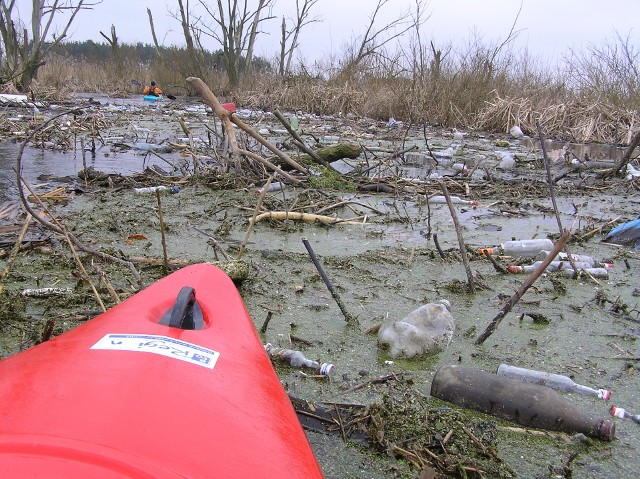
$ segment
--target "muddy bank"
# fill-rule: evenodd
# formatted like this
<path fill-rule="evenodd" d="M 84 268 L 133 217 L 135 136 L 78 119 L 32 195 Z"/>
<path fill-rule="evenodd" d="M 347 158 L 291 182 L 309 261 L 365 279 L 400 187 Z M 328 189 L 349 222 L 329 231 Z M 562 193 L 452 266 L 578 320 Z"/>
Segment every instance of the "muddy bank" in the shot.
<path fill-rule="evenodd" d="M 578 383 L 611 389 L 612 403 L 632 410 L 639 403 L 640 384 L 635 370 L 638 356 L 638 250 L 603 244 L 598 228 L 618 218 L 629 220 L 637 215 L 639 204 L 634 181 L 601 179 L 591 172 L 573 171 L 557 184 L 558 204 L 564 225 L 576 233 L 569 250 L 615 264 L 607 280 L 549 275 L 539 279 L 481 347 L 474 341 L 525 277 L 500 273 L 474 250 L 514 238 L 557 237 L 558 229 L 546 188 L 540 155 L 533 142 L 472 133 L 458 139 L 454 132 L 434 132 L 425 139 L 422 132 L 359 119 L 309 118 L 299 117 L 316 134 L 321 126 L 327 141 L 361 141 L 369 148 L 354 164 L 365 164 L 415 142 L 415 154 L 374 163 L 378 169 L 365 179 L 352 179 L 347 189 L 315 188 L 307 184 L 266 194 L 264 211 L 305 211 L 313 214 L 329 206 L 328 214 L 347 219 L 357 217 L 361 224 L 322 225 L 296 221 L 263 220 L 256 224 L 243 257 L 250 265 L 250 276 L 238 287 L 257 328 L 272 313 L 263 341 L 303 350 L 308 357 L 334 363 L 338 372 L 331 381 L 308 378 L 295 369 L 277 366 L 280 378 L 291 395 L 311 401 L 362 404 L 383 403 L 385 396 L 404 398 L 409 388 L 415 401 L 424 400 L 427 407 L 452 409 L 462 424 L 489 424 L 492 432 L 486 442 L 509 467 L 503 477 L 555 477 L 568 463 L 574 477 L 631 477 L 638 466 L 638 425 L 618 420 L 616 442 L 586 442 L 561 434 L 535 435 L 500 420 L 428 399 L 432 375 L 441 364 L 458 363 L 492 372 L 503 362 L 572 376 Z M 132 187 L 160 182 L 180 182 L 180 193 L 161 197 L 168 256 L 185 263 L 224 260 L 220 247 L 231 257 L 236 256 L 258 199 L 253 180 L 233 181 L 216 171 L 188 177 L 174 173 L 171 179 L 130 175 L 87 183 L 75 177 L 64 202 L 51 201 L 53 211 L 73 234 L 92 247 L 123 258 L 163 259 L 156 197 L 135 194 Z M 89 288 L 80 280 L 72 256 L 58 237 L 33 226 L 27 238 L 45 242 L 19 254 L 4 285 L 1 355 L 7 356 L 38 341 L 47 319 L 55 319 L 55 335 L 95 315 L 98 308 Z M 457 329 L 447 349 L 420 359 L 392 359 L 369 330 L 383 323 L 400 320 L 418 306 L 442 298 L 450 300 Z M 416 477 L 415 468 L 399 451 L 381 454 L 365 447 L 343 443 L 339 435 L 308 433 L 327 477 Z M 477 169 L 469 176 L 443 177 L 452 193 L 479 204 L 456 206 L 477 287 L 475 294 L 466 293 L 466 278 L 447 204 L 428 204 L 425 198 L 440 191 L 434 175 L 456 175 L 453 165 L 459 162 Z M 137 114 L 136 127 L 150 129 L 148 143 L 176 142 L 181 133 L 174 113 L 156 109 Z M 305 251 L 301 238 L 307 237 L 351 314 L 358 318 L 358 325 L 349 327 Z M 137 291 L 139 285 L 127 270 L 106 262 L 100 265 L 121 300 Z M 573 395 L 569 399 L 598 417 L 608 417 L 608 405 L 591 397 Z M 134 156 L 133 149 L 116 149 L 117 154 L 169 169 L 165 160 L 179 161 L 179 149 L 164 157 Z M 72 293 L 51 299 L 20 296 L 22 289 L 49 287 L 71 288 Z M 123 121 L 104 131 L 104 137 L 124 136 L 118 143 L 134 144 L 134 133 Z M 162 264 L 136 263 L 146 284 L 164 275 Z M 246 119 L 271 131 L 275 141 L 285 136 L 275 124 L 248 113 Z M 391 187 L 391 193 L 359 192 L 358 186 L 375 180 Z M 193 134 L 206 139 L 205 123 L 207 114 L 190 117 Z M 15 228 L 7 237 L 8 245 L 23 223 L 22 215 L 4 217 L 4 226 Z M 445 437 L 452 426 L 444 419 L 433 416 L 433 430 Z M 498 168 L 505 149 L 519 160 L 512 169 Z M 372 380 L 393 373 L 404 379 L 376 383 Z M 41 193 L 57 186 L 55 178 L 38 186 Z M 104 285 L 97 281 L 106 304 L 113 304 Z M 570 158 L 563 159 L 554 169 L 570 168 Z M 434 233 L 446 256 L 443 260 L 435 246 Z M 105 141 L 104 152 L 113 152 L 113 145 Z M 508 146 L 496 146 L 497 140 L 509 141 Z M 517 262 L 502 257 L 501 265 Z"/>

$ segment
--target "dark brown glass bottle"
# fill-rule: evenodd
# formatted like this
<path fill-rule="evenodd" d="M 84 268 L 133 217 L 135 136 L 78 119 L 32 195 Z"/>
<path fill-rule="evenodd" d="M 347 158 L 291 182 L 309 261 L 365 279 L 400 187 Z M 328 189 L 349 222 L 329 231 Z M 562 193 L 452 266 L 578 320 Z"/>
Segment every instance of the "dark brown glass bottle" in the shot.
<path fill-rule="evenodd" d="M 547 387 L 515 380 L 478 370 L 454 365 L 444 365 L 439 368 L 433 379 L 431 387 L 431 395 L 442 400 L 509 420 L 526 427 L 575 433 L 580 433 L 605 440 L 613 440 L 615 433 L 615 424 L 603 419 L 595 419 L 578 408 L 555 391 Z"/>

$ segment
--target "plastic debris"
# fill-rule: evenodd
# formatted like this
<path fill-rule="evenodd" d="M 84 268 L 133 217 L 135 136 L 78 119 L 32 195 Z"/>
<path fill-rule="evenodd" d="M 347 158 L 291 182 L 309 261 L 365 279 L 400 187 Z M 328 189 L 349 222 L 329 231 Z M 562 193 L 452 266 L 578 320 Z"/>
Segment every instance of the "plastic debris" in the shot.
<path fill-rule="evenodd" d="M 581 385 L 575 382 L 568 376 L 518 367 L 505 364 L 501 364 L 498 368 L 496 374 L 502 376 L 518 380 L 546 386 L 557 390 L 595 396 L 606 401 L 610 400 L 611 394 L 609 390 L 601 389 L 596 389 Z"/>
<path fill-rule="evenodd" d="M 640 414 L 633 414 L 626 410 L 612 405 L 610 412 L 612 416 L 617 417 L 623 419 L 630 419 L 636 423 L 640 424 Z"/>
<path fill-rule="evenodd" d="M 270 343 L 266 343 L 265 348 L 266 352 L 272 359 L 281 361 L 286 363 L 293 367 L 300 368 L 304 367 L 315 370 L 321 375 L 329 377 L 335 375 L 335 365 L 328 363 L 324 363 L 320 364 L 319 362 L 307 359 L 301 351 L 275 347 Z"/>
<path fill-rule="evenodd" d="M 451 304 L 446 300 L 440 300 L 435 303 L 426 304 L 413 311 L 402 320 L 388 325 L 380 329 L 378 341 L 389 346 L 391 356 L 395 358 L 404 355 L 409 358 L 422 355 L 430 351 L 440 349 L 451 341 L 455 327 L 455 321 L 450 312 Z"/>

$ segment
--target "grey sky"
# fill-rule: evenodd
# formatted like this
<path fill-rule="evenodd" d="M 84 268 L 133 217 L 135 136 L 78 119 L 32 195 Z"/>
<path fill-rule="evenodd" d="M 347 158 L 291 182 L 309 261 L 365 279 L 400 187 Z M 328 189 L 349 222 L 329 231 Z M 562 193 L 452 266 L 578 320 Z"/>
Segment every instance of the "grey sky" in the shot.
<path fill-rule="evenodd" d="M 516 28 L 521 31 L 516 44 L 519 48 L 525 46 L 536 56 L 555 61 L 571 48 L 579 50 L 591 43 L 599 45 L 606 41 L 614 41 L 616 31 L 625 37 L 630 33 L 634 45 L 640 47 L 640 34 L 635 30 L 640 14 L 640 0 L 612 0 L 605 2 L 598 0 L 524 0 L 521 14 Z M 430 0 L 426 9 L 431 15 L 421 30 L 423 40 L 433 40 L 437 47 L 443 48 L 449 43 L 456 45 L 466 44 L 473 30 L 487 42 L 500 42 L 507 36 L 520 6 L 519 0 Z M 166 44 L 181 44 L 180 27 L 168 12 L 176 10 L 177 0 L 105 0 L 91 11 L 82 12 L 72 28 L 72 39 L 103 41 L 99 31 L 107 33 L 114 24 L 121 42 L 126 43 L 152 43 L 146 8 L 152 6 L 158 38 Z M 312 12 L 322 18 L 322 22 L 310 25 L 302 33 L 300 49 L 307 61 L 320 58 L 329 53 L 339 54 L 348 40 L 364 32 L 377 0 L 320 0 Z M 294 16 L 295 2 L 291 0 L 277 0 L 272 14 L 278 17 L 264 25 L 270 35 L 262 35 L 257 46 L 257 53 L 270 58 L 278 52 L 280 20 L 283 15 Z M 391 0 L 382 13 L 380 20 L 394 18 L 402 8 L 408 8 L 414 4 L 414 0 Z M 32 0 L 17 0 L 24 12 Z M 210 41 L 204 46 L 214 50 L 219 47 Z M 196 10 L 199 0 L 191 0 L 192 9 Z"/>

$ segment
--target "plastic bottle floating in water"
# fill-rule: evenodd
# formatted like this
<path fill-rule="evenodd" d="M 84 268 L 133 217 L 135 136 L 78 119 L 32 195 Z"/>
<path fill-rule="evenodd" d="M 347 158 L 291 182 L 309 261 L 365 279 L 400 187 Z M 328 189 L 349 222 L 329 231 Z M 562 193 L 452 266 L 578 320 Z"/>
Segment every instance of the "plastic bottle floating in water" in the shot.
<path fill-rule="evenodd" d="M 636 423 L 640 424 L 640 414 L 636 415 L 632 414 L 624 409 L 614 406 L 612 406 L 610 411 L 612 416 L 617 417 L 623 419 L 630 419 Z"/>
<path fill-rule="evenodd" d="M 497 254 L 516 257 L 535 257 L 543 250 L 551 250 L 555 244 L 549 239 L 536 239 L 513 241 L 507 241 L 503 243 L 497 248 L 482 248 L 477 251 L 481 254 L 488 254 L 493 255 Z"/>
<path fill-rule="evenodd" d="M 610 391 L 603 389 L 596 389 L 581 385 L 573 381 L 570 377 L 562 375 L 501 364 L 498 368 L 496 373 L 497 375 L 532 383 L 546 386 L 556 390 L 596 396 L 600 399 L 608 401 L 611 395 Z"/>
<path fill-rule="evenodd" d="M 272 359 L 281 361 L 290 365 L 293 367 L 300 368 L 304 367 L 315 370 L 321 375 L 331 377 L 335 372 L 335 365 L 328 363 L 323 363 L 321 364 L 315 361 L 307 359 L 301 351 L 283 348 L 278 348 L 269 343 L 264 346 L 267 353 Z"/>
<path fill-rule="evenodd" d="M 135 188 L 134 190 L 136 194 L 146 194 L 159 192 L 163 194 L 177 194 L 181 189 L 177 186 L 169 187 L 162 185 L 160 186 L 151 187 Z"/>

